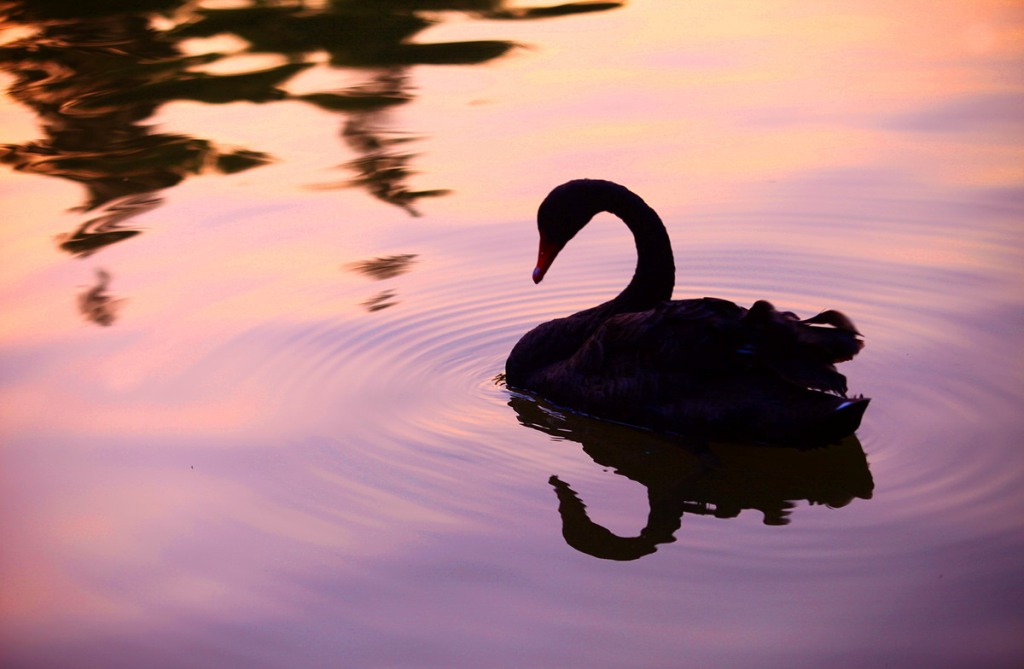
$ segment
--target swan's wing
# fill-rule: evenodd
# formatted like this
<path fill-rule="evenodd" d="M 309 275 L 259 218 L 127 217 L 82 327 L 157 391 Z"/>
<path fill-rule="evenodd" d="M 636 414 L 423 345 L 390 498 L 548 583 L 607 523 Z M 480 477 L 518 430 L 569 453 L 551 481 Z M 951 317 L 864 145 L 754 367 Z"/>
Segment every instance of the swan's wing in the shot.
<path fill-rule="evenodd" d="M 863 345 L 856 330 L 847 318 L 838 312 L 828 311 L 803 321 L 790 312 L 780 312 L 766 302 L 758 302 L 748 310 L 724 300 L 704 298 L 666 302 L 649 311 L 618 314 L 608 319 L 594 331 L 568 363 L 573 370 L 583 375 L 634 377 L 638 374 L 710 377 L 758 368 L 771 370 L 785 381 L 801 386 L 841 394 L 846 393 L 846 379 L 834 368 L 834 363 L 850 359 Z"/>
<path fill-rule="evenodd" d="M 570 362 L 580 373 L 609 375 L 613 374 L 630 375 L 636 373 L 654 375 L 704 371 L 713 372 L 741 363 L 735 352 L 742 345 L 741 328 L 743 315 L 748 311 L 730 302 L 708 298 L 665 302 L 650 310 L 617 314 L 605 320 L 590 336 Z"/>
<path fill-rule="evenodd" d="M 743 319 L 751 354 L 788 381 L 811 388 L 846 395 L 846 378 L 835 369 L 835 364 L 853 358 L 864 345 L 860 335 L 850 319 L 839 312 L 832 310 L 822 312 L 803 321 L 790 312 L 780 312 L 767 302 L 759 301 L 753 305 Z"/>

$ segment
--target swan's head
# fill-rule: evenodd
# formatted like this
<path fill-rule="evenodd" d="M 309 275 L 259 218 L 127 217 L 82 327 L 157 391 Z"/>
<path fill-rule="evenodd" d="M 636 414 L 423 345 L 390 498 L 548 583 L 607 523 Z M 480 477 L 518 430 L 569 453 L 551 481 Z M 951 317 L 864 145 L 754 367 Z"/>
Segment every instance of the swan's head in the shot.
<path fill-rule="evenodd" d="M 564 247 L 598 212 L 608 210 L 606 203 L 609 188 L 623 188 L 607 181 L 580 179 L 565 183 L 552 190 L 539 207 L 537 218 L 540 241 L 537 264 L 533 272 L 534 283 L 539 283 L 543 278 L 558 254 Z"/>

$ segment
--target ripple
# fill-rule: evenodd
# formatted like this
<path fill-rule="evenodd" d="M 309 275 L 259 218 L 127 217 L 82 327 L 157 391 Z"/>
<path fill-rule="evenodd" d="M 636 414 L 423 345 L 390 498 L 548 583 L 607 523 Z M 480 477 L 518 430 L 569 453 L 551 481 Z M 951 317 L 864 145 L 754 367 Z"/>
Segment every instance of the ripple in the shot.
<path fill-rule="evenodd" d="M 347 444 L 366 444 L 371 453 L 358 456 L 409 472 L 409 479 L 437 481 L 424 456 L 455 462 L 469 457 L 519 473 L 538 467 L 528 461 L 549 455 L 519 449 L 521 430 L 508 406 L 509 394 L 495 381 L 514 342 L 534 325 L 603 302 L 616 294 L 631 273 L 633 254 L 613 232 L 591 236 L 582 246 L 584 252 L 563 259 L 540 287 L 529 282 L 533 230 L 507 225 L 475 233 L 442 235 L 435 248 L 416 249 L 422 262 L 393 281 L 404 298 L 395 308 L 374 312 L 351 308 L 330 319 L 306 323 L 270 323 L 246 335 L 249 351 L 274 351 L 260 363 L 279 389 L 279 398 L 295 411 L 321 412 L 325 428 L 343 431 Z M 711 295 L 747 304 L 761 297 L 806 316 L 831 307 L 847 312 L 866 335 L 867 347 L 857 360 L 843 366 L 853 390 L 875 398 L 860 433 L 878 487 L 876 497 L 891 504 L 885 518 L 870 517 L 872 523 L 898 526 L 942 511 L 981 521 L 1019 481 L 1007 468 L 1012 438 L 978 423 L 995 414 L 1007 425 L 1015 422 L 1015 382 L 995 350 L 986 358 L 977 347 L 998 341 L 987 322 L 958 319 L 959 309 L 991 279 L 971 267 L 905 263 L 881 260 L 832 245 L 816 252 L 805 242 L 788 240 L 766 248 L 719 238 L 688 246 L 679 263 L 677 297 Z M 950 286 L 943 300 L 936 300 L 935 285 Z M 968 449 L 978 438 L 988 440 L 984 448 Z M 956 367 L 957 359 L 976 361 L 970 367 Z"/>

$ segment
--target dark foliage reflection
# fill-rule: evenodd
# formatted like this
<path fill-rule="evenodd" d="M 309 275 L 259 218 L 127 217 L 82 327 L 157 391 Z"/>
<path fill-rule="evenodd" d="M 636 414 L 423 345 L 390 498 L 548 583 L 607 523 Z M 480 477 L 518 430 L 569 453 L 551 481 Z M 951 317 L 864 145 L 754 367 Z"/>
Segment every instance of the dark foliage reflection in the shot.
<path fill-rule="evenodd" d="M 416 254 L 400 254 L 396 255 L 379 257 L 368 260 L 351 263 L 347 266 L 350 270 L 364 275 L 378 281 L 393 278 L 409 271 L 417 256 Z M 396 291 L 391 289 L 379 292 L 361 304 L 368 310 L 372 312 L 381 310 L 397 304 Z"/>
<path fill-rule="evenodd" d="M 351 263 L 348 267 L 354 271 L 361 273 L 378 280 L 391 278 L 409 271 L 416 258 L 416 254 L 400 254 L 396 255 L 379 257 L 368 260 Z"/>
<path fill-rule="evenodd" d="M 122 301 L 111 296 L 108 292 L 108 288 L 111 278 L 110 274 L 101 268 L 96 270 L 96 284 L 80 294 L 78 299 L 79 309 L 86 320 L 102 326 L 108 326 L 114 323 L 117 308 Z"/>
<path fill-rule="evenodd" d="M 45 137 L 30 143 L 2 146 L 0 160 L 18 170 L 75 181 L 86 187 L 86 199 L 78 209 L 89 216 L 74 230 L 59 238 L 60 248 L 75 255 L 89 255 L 106 246 L 134 236 L 140 230 L 125 228 L 124 222 L 160 204 L 158 192 L 202 171 L 233 173 L 265 163 L 268 157 L 256 151 L 220 149 L 211 141 L 181 135 L 157 133 L 144 122 L 163 103 L 171 99 L 201 99 L 203 87 L 189 68 L 208 62 L 215 57 L 185 57 L 165 34 L 152 28 L 146 16 L 127 13 L 103 13 L 95 3 L 70 4 L 37 2 L 4 4 L 1 27 L 31 26 L 36 32 L 0 48 L 0 66 L 14 78 L 8 92 L 15 99 L 36 111 Z M 177 3 L 163 3 L 161 9 L 170 10 Z"/>
<path fill-rule="evenodd" d="M 439 20 L 444 11 L 491 19 L 533 19 L 613 9 L 621 3 L 570 3 L 554 7 L 509 9 L 503 0 L 334 0 L 323 3 L 257 1 L 242 7 L 213 9 L 177 0 L 150 0 L 128 3 L 100 0 L 0 0 L 0 28 L 31 33 L 0 46 L 0 67 L 14 78 L 8 93 L 37 113 L 46 136 L 38 141 L 2 147 L 0 159 L 15 169 L 77 181 L 88 191 L 81 210 L 91 212 L 108 206 L 120 222 L 143 211 L 135 202 L 159 203 L 156 193 L 198 173 L 232 173 L 265 164 L 271 157 L 255 149 L 221 149 L 211 140 L 156 132 L 144 122 L 163 104 L 181 99 L 211 104 L 299 100 L 343 116 L 341 138 L 359 157 L 346 164 L 357 175 L 346 184 L 365 188 L 372 196 L 416 214 L 415 200 L 446 193 L 443 189 L 415 190 L 407 186 L 412 155 L 399 149 L 411 137 L 389 130 L 384 110 L 413 100 L 405 71 L 412 65 L 485 63 L 506 54 L 516 43 L 503 40 L 422 43 L 413 41 L 416 35 Z M 181 43 L 186 39 L 233 35 L 247 42 L 246 52 L 280 55 L 284 64 L 263 70 L 223 75 L 205 72 L 200 68 L 229 56 L 218 53 L 185 56 Z M 364 71 L 366 82 L 338 90 L 290 96 L 284 85 L 326 52 L 330 66 Z M 116 227 L 106 214 L 83 223 L 61 247 L 74 255 L 93 251 L 139 232 Z"/>
<path fill-rule="evenodd" d="M 59 249 L 76 256 L 87 256 L 142 232 L 127 222 L 162 203 L 161 191 L 199 174 L 233 174 L 269 163 L 273 157 L 255 148 L 224 148 L 211 139 L 157 132 L 147 121 L 166 102 L 189 101 L 211 104 L 299 101 L 340 116 L 340 145 L 357 156 L 343 163 L 350 178 L 313 188 L 360 187 L 379 200 L 418 216 L 417 200 L 448 194 L 446 189 L 413 189 L 409 184 L 413 155 L 403 148 L 416 137 L 392 127 L 386 111 L 414 100 L 407 72 L 415 65 L 476 65 L 496 59 L 517 46 L 510 40 L 486 40 L 425 43 L 414 40 L 420 32 L 453 13 L 481 19 L 532 20 L 619 8 L 619 2 L 577 2 L 548 7 L 507 8 L 505 0 L 329 0 L 322 2 L 252 0 L 248 5 L 215 9 L 182 0 L 0 0 L 0 32 L 15 36 L 0 46 L 0 68 L 13 79 L 7 93 L 37 114 L 44 137 L 26 143 L 0 145 L 0 161 L 15 170 L 73 181 L 84 185 L 83 221 L 58 238 Z M 232 35 L 246 42 L 242 52 L 276 55 L 281 65 L 234 74 L 215 74 L 202 68 L 237 54 L 186 54 L 184 40 Z M 346 68 L 363 82 L 333 90 L 292 95 L 286 87 L 297 74 L 325 60 L 330 68 Z M 385 297 L 369 308 L 379 309 L 394 303 Z"/>
<path fill-rule="evenodd" d="M 743 510 L 759 510 L 766 525 L 787 525 L 796 502 L 803 501 L 839 509 L 856 499 L 871 499 L 873 483 L 865 455 L 855 436 L 838 444 L 806 450 L 750 444 L 720 444 L 688 446 L 677 439 L 559 411 L 529 396 L 513 394 L 509 403 L 522 424 L 562 440 L 578 442 L 594 462 L 646 487 L 650 511 L 645 525 L 635 537 L 620 537 L 590 519 L 583 502 L 568 484 L 555 475 L 550 480 L 558 499 L 564 539 L 576 550 L 607 560 L 633 560 L 655 552 L 659 544 L 672 543 L 685 513 L 726 519 L 737 517 Z"/>

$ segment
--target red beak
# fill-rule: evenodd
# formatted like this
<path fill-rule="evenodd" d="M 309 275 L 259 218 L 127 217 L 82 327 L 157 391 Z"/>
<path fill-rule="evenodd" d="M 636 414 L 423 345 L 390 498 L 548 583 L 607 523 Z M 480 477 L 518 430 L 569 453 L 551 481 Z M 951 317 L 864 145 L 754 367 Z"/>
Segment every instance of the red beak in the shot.
<path fill-rule="evenodd" d="M 535 284 L 540 283 L 560 250 L 558 246 L 548 242 L 543 238 L 541 238 L 539 247 L 537 264 L 533 272 L 533 280 Z"/>

